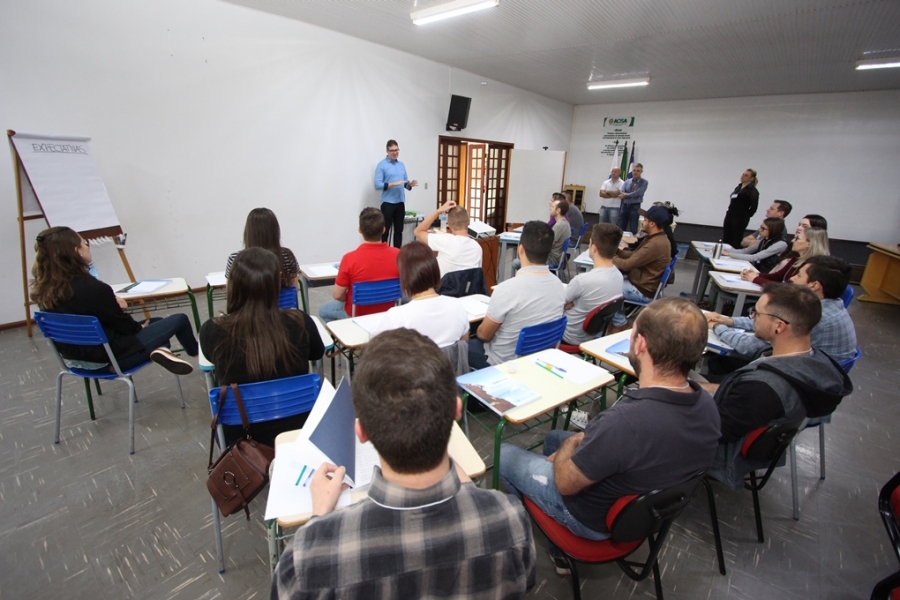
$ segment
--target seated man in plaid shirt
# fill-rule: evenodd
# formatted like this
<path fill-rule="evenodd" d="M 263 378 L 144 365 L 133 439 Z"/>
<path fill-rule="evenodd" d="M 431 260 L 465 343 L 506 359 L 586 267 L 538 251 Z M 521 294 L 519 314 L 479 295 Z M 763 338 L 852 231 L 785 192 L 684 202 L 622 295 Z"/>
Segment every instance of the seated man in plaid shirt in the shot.
<path fill-rule="evenodd" d="M 520 599 L 535 582 L 535 552 L 531 524 L 520 502 L 506 494 L 477 488 L 447 454 L 453 421 L 462 414 L 451 363 L 431 340 L 409 329 L 396 329 L 374 337 L 353 376 L 352 391 L 357 418 L 356 433 L 362 443 L 371 440 L 380 457 L 367 498 L 350 507 L 334 511 L 346 469 L 326 464 L 317 469 L 312 479 L 313 518 L 299 530 L 281 558 L 273 578 L 272 599 L 336 598 L 357 599 L 442 597 Z"/>

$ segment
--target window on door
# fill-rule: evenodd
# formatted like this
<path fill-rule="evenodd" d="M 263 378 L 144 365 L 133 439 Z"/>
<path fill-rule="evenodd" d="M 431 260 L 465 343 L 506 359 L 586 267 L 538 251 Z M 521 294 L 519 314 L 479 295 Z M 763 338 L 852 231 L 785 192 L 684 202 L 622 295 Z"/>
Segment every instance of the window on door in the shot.
<path fill-rule="evenodd" d="M 438 159 L 438 206 L 447 201 L 452 200 L 465 207 L 471 218 L 481 220 L 499 232 L 505 230 L 510 154 L 514 144 L 481 140 L 470 140 L 440 136 Z"/>

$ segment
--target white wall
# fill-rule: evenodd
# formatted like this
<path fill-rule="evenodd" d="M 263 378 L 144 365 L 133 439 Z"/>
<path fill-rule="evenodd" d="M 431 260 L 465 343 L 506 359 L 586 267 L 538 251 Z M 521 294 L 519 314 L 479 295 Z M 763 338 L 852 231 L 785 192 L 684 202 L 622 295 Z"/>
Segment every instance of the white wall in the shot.
<path fill-rule="evenodd" d="M 355 218 L 363 206 L 380 203 L 372 183 L 375 163 L 383 157 L 385 140 L 397 138 L 409 174 L 421 183 L 408 197 L 408 207 L 425 211 L 434 206 L 438 135 L 443 135 L 451 92 L 473 98 L 465 137 L 511 142 L 518 148 L 566 150 L 571 136 L 573 107 L 495 82 L 480 86 L 482 78 L 400 52 L 298 22 L 213 0 L 78 0 L 5 0 L 0 6 L 5 32 L 0 39 L 0 126 L 24 132 L 91 136 L 93 151 L 128 240 L 128 256 L 137 277 L 184 276 L 193 287 L 205 285 L 204 274 L 221 269 L 229 252 L 239 249 L 245 214 L 256 205 L 273 208 L 281 221 L 283 242 L 304 262 L 335 260 L 358 243 Z M 13 171 L 0 167 L 0 244 L 7 267 L 0 277 L 0 324 L 24 319 Z M 124 282 L 126 276 L 112 249 L 96 252 L 103 279 Z M 28 240 L 43 227 L 43 222 L 28 223 Z"/>
<path fill-rule="evenodd" d="M 759 171 L 760 210 L 750 223 L 758 226 L 765 208 L 776 198 L 791 201 L 795 210 L 788 219 L 790 230 L 804 213 L 820 213 L 828 219 L 831 238 L 863 241 L 899 242 L 900 216 L 900 91 L 762 97 L 589 106 L 577 106 L 565 182 L 586 185 L 588 197 L 597 197 L 601 182 L 608 177 L 610 158 L 600 156 L 603 117 L 635 116 L 636 160 L 643 163 L 649 184 L 646 201 L 672 201 L 681 211 L 680 221 L 720 226 L 732 191 L 746 167 Z"/>

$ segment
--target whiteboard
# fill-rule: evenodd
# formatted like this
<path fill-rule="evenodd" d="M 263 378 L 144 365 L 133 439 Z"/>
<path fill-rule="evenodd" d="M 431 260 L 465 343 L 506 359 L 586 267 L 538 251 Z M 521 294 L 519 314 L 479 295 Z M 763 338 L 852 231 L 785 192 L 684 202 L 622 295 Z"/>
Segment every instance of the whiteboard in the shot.
<path fill-rule="evenodd" d="M 552 151 L 513 149 L 511 159 L 509 189 L 506 221 L 512 223 L 522 223 L 532 220 L 548 221 L 550 217 L 549 212 L 549 203 L 554 192 L 560 192 L 562 188 L 566 155 L 566 151 Z"/>
<path fill-rule="evenodd" d="M 90 138 L 80 137 L 46 136 L 23 133 L 17 133 L 11 138 L 27 175 L 22 181 L 24 213 L 28 214 L 36 209 L 32 193 L 36 198 L 50 226 L 67 226 L 79 232 L 110 228 L 119 228 L 119 223 L 104 183 L 92 155 L 89 143 Z"/>

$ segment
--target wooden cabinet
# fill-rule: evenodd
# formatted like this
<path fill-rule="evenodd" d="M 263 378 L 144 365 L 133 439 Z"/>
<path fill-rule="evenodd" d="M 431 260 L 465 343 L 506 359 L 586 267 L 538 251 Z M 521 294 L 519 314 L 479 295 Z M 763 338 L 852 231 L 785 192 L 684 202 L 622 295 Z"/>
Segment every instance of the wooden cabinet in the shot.
<path fill-rule="evenodd" d="M 585 190 L 586 190 L 585 186 L 568 184 L 564 186 L 563 191 L 572 190 L 574 204 L 584 213 L 585 208 L 584 201 Z"/>

